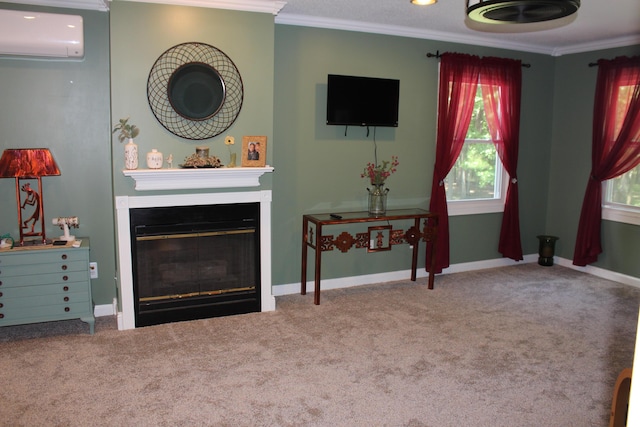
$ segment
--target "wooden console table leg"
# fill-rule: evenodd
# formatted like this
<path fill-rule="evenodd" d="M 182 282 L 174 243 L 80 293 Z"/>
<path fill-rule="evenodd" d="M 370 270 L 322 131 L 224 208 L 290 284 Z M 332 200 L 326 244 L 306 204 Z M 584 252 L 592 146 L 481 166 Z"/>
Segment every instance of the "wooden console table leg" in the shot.
<path fill-rule="evenodd" d="M 427 243 L 427 250 L 431 249 L 431 262 L 429 268 L 429 272 L 428 289 L 433 289 L 434 287 L 435 268 L 436 262 L 436 248 L 439 220 L 437 215 L 430 219 L 432 227 L 431 239 Z"/>
<path fill-rule="evenodd" d="M 419 250 L 420 239 L 418 239 L 413 246 L 412 260 L 411 275 L 411 281 L 416 281 L 416 276 L 418 252 Z M 420 218 L 415 218 L 414 225 L 415 230 L 419 230 L 420 224 Z"/>
<path fill-rule="evenodd" d="M 308 239 L 308 219 L 303 217 L 302 232 L 302 250 L 301 273 L 301 295 L 306 295 L 306 287 L 307 265 Z"/>
<path fill-rule="evenodd" d="M 320 302 L 320 285 L 321 271 L 322 237 L 322 224 L 316 224 L 316 232 L 315 239 L 316 237 L 315 254 L 315 277 L 314 300 L 314 304 L 319 306 Z"/>

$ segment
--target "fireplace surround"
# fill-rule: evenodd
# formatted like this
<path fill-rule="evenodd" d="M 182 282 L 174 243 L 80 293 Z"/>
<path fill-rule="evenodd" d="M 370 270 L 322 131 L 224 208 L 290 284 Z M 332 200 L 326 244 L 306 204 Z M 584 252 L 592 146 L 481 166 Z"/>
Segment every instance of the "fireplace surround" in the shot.
<path fill-rule="evenodd" d="M 259 235 L 259 301 L 260 311 L 275 311 L 275 300 L 271 290 L 271 201 L 272 193 L 269 189 L 256 191 L 214 192 L 205 193 L 173 194 L 141 196 L 119 196 L 115 197 L 118 258 L 118 293 L 120 309 L 118 313 L 118 328 L 122 330 L 136 328 L 135 315 L 136 310 L 135 303 L 133 278 L 134 272 L 131 238 L 131 211 L 135 209 L 161 207 L 176 207 L 242 204 L 257 204 L 259 211 L 259 224 L 257 228 Z M 146 179 L 145 190 L 151 185 L 156 190 L 193 189 L 194 176 L 188 176 L 183 180 L 179 179 L 173 174 L 173 179 L 167 182 L 166 186 L 153 180 L 153 173 L 144 170 L 139 172 Z M 237 180 L 227 179 L 224 174 L 225 189 L 247 185 L 256 186 L 260 185 L 255 175 L 258 168 L 236 168 L 235 174 L 240 174 Z M 195 184 L 196 189 L 207 185 L 211 188 L 223 188 L 219 181 L 208 185 L 205 179 Z M 157 173 L 161 181 L 166 175 L 167 169 Z M 124 171 L 125 175 L 137 179 L 132 171 Z M 263 169 L 262 173 L 271 172 L 272 168 L 268 167 Z M 243 169 L 252 176 L 246 179 Z M 141 186 L 138 180 L 137 187 Z M 192 174 L 199 172 L 194 170 Z"/>
<path fill-rule="evenodd" d="M 130 210 L 135 320 L 136 327 L 179 321 L 248 313 L 260 311 L 260 274 L 259 203 L 242 203 L 169 207 L 139 208 Z"/>

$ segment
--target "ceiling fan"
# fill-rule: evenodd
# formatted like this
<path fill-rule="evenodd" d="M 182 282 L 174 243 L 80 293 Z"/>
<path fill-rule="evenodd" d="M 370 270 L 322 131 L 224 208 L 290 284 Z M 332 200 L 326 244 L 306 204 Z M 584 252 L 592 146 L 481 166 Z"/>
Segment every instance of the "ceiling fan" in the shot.
<path fill-rule="evenodd" d="M 511 24 L 530 23 L 546 21 L 562 18 L 570 15 L 576 12 L 580 6 L 580 0 L 471 0 L 467 0 L 467 14 L 470 19 L 477 22 L 495 24 Z"/>

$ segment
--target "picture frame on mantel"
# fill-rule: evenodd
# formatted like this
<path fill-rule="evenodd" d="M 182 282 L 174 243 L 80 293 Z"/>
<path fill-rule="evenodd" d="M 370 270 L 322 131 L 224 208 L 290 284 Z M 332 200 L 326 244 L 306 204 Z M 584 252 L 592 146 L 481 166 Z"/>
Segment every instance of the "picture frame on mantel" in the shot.
<path fill-rule="evenodd" d="M 266 163 L 267 143 L 267 136 L 243 136 L 241 159 L 241 167 L 265 167 Z"/>

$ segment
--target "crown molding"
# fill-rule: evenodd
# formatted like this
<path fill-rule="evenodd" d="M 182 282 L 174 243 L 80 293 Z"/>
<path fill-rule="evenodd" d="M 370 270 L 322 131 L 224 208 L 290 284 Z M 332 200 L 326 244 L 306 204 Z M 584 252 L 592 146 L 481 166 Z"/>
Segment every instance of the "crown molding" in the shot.
<path fill-rule="evenodd" d="M 223 9 L 243 11 L 251 12 L 270 13 L 276 16 L 286 4 L 286 1 L 270 0 L 113 0 L 116 1 L 129 1 L 146 3 L 167 4 L 173 5 Z"/>
<path fill-rule="evenodd" d="M 126 1 L 175 5 L 234 10 L 253 12 L 268 13 L 275 15 L 286 5 L 286 1 L 270 0 L 1 0 L 10 3 L 25 4 L 43 6 L 80 9 L 108 11 L 111 1 Z"/>
<path fill-rule="evenodd" d="M 441 41 L 505 49 L 556 56 L 640 44 L 640 35 L 630 37 L 614 38 L 560 48 L 556 48 L 509 41 L 507 37 L 503 39 L 486 38 L 479 34 L 468 35 L 426 30 L 404 27 L 336 19 L 320 18 L 303 15 L 289 14 L 278 14 L 275 19 L 276 24 L 301 26 L 380 34 Z"/>
<path fill-rule="evenodd" d="M 88 10 L 109 11 L 109 4 L 111 0 L 1 0 L 8 3 L 40 6 L 44 6 L 62 8 L 83 9 Z"/>
<path fill-rule="evenodd" d="M 553 51 L 552 56 L 561 56 L 567 54 L 581 53 L 614 48 L 637 45 L 640 45 L 640 35 L 635 36 L 621 37 L 602 40 L 581 44 L 578 44 L 562 48 L 555 48 Z"/>

